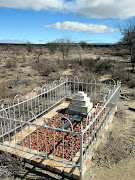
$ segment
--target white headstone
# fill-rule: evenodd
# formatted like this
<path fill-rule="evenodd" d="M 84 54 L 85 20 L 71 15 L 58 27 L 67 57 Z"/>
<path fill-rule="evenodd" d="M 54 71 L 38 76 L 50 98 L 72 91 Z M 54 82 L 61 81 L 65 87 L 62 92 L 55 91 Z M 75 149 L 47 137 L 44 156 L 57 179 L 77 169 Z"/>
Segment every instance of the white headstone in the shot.
<path fill-rule="evenodd" d="M 93 105 L 93 104 L 94 103 L 90 102 L 90 98 L 86 96 L 88 95 L 84 93 L 85 92 L 80 91 L 73 97 L 72 101 L 69 106 L 69 111 L 71 111 L 75 113 L 81 113 L 86 114 L 92 109 Z"/>

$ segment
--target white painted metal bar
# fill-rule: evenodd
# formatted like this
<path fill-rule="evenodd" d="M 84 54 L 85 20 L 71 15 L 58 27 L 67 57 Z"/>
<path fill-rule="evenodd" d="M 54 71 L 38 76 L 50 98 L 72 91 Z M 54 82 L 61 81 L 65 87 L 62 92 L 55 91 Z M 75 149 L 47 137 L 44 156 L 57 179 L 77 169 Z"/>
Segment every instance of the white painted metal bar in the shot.
<path fill-rule="evenodd" d="M 17 136 L 17 129 L 20 128 L 21 130 L 21 137 L 22 147 L 23 151 L 33 154 L 41 156 L 54 160 L 58 162 L 62 162 L 66 164 L 71 165 L 74 167 L 79 167 L 80 171 L 80 180 L 83 175 L 83 168 L 98 139 L 99 139 L 106 126 L 119 102 L 119 96 L 121 83 L 119 82 L 116 84 L 114 80 L 110 80 L 108 85 L 105 81 L 105 84 L 101 83 L 97 83 L 94 77 L 90 83 L 81 81 L 76 77 L 73 80 L 61 78 L 59 82 L 55 81 L 49 90 L 46 85 L 41 88 L 41 93 L 34 94 L 34 98 L 32 92 L 29 100 L 28 96 L 24 101 L 21 95 L 16 95 L 13 101 L 13 105 L 4 107 L 0 110 L 0 124 L 1 128 L 0 133 L 0 144 L 5 146 L 12 147 L 18 150 L 22 150 L 18 147 Z M 80 89 L 86 93 L 89 94 L 92 99 L 98 100 L 103 103 L 97 105 L 92 113 L 88 112 L 85 126 L 83 127 L 81 121 L 80 126 L 81 130 L 78 132 L 73 131 L 73 126 L 71 122 L 67 117 L 62 117 L 69 122 L 71 127 L 70 130 L 64 129 L 64 119 L 62 122 L 62 128 L 47 125 L 46 122 L 43 125 L 39 124 L 37 118 L 54 107 L 65 99 L 69 94 L 72 98 Z M 65 161 L 65 133 L 71 133 L 72 137 L 72 153 L 71 162 Z M 62 133 L 62 159 L 56 159 L 55 140 L 55 131 Z M 78 164 L 73 162 L 74 154 L 74 146 L 73 141 L 74 135 L 80 135 L 80 158 Z M 53 157 L 49 157 L 47 150 L 47 141 L 46 130 L 52 130 L 53 134 Z M 40 153 L 39 148 L 39 129 L 40 127 L 44 129 L 45 133 L 45 154 Z M 37 153 L 33 153 L 31 147 L 31 133 L 30 128 L 31 126 L 35 127 L 36 131 L 37 141 Z M 23 129 L 26 125 L 28 128 L 28 132 L 29 146 L 30 150 L 29 151 L 25 149 L 25 146 L 23 133 Z M 13 133 L 15 137 L 15 145 L 11 145 L 11 133 Z M 9 144 L 5 144 L 5 135 L 8 136 Z M 83 153 L 85 153 L 85 157 L 83 160 Z M 92 97 L 94 92 L 94 98 Z M 17 104 L 15 102 L 17 98 Z M 35 120 L 35 122 L 31 121 Z"/>

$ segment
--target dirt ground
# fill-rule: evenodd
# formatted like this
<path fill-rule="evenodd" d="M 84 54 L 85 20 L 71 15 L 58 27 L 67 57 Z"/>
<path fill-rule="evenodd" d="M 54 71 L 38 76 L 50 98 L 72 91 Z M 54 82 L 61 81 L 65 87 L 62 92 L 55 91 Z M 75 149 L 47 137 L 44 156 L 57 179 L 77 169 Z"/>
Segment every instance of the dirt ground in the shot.
<path fill-rule="evenodd" d="M 63 62 L 61 54 L 57 51 L 55 54 L 51 55 L 47 49 L 43 49 L 43 53 L 40 57 L 39 62 L 37 62 L 38 56 L 38 50 L 35 49 L 31 52 L 27 52 L 26 47 L 22 46 L 23 47 L 14 46 L 7 49 L 3 46 L 0 46 L 0 95 L 0 99 L 5 98 L 12 102 L 13 97 L 18 93 L 25 95 L 36 87 L 40 87 L 46 83 L 49 83 L 56 79 L 60 79 L 61 76 L 76 75 L 82 78 L 87 78 L 91 79 L 93 76 L 102 81 L 109 78 L 112 78 L 116 80 L 122 80 L 122 86 L 121 90 L 120 101 L 117 112 L 105 135 L 101 140 L 100 144 L 97 149 L 93 151 L 93 157 L 87 168 L 87 169 L 84 175 L 84 179 L 97 180 L 131 180 L 135 179 L 135 104 L 135 73 L 131 72 L 131 66 L 129 63 L 130 58 L 124 55 L 120 56 L 118 55 L 124 50 L 117 50 L 113 47 L 107 48 L 96 47 L 91 49 L 85 49 L 81 55 L 81 62 L 80 57 L 75 50 L 70 53 L 67 61 Z M 24 169 L 17 173 L 16 178 L 17 179 L 67 179 L 64 177 L 25 163 Z M 9 62 L 11 60 L 11 68 Z M 41 71 L 43 65 L 44 69 Z"/>

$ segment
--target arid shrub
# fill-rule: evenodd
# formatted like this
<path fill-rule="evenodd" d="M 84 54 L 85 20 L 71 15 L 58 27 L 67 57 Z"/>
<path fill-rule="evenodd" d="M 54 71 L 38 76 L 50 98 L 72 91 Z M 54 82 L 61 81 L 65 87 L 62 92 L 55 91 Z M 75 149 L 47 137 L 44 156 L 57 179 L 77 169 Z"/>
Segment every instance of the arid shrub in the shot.
<path fill-rule="evenodd" d="M 27 42 L 26 47 L 27 52 L 32 52 L 34 47 L 34 45 L 29 42 Z"/>
<path fill-rule="evenodd" d="M 82 73 L 78 73 L 76 74 L 79 79 L 79 80 L 83 80 L 85 82 L 91 82 L 91 79 L 92 81 L 94 77 L 97 81 L 97 75 L 92 72 L 88 72 L 86 71 Z"/>
<path fill-rule="evenodd" d="M 70 60 L 66 61 L 61 60 L 57 60 L 56 63 L 58 66 L 57 68 L 63 69 L 67 69 L 70 64 Z"/>
<path fill-rule="evenodd" d="M 5 65 L 7 67 L 5 68 L 12 69 L 17 67 L 17 61 L 13 59 L 12 60 L 8 60 Z"/>
<path fill-rule="evenodd" d="M 9 91 L 8 84 L 6 82 L 5 84 L 1 84 L 0 89 L 0 99 L 8 98 L 10 94 Z"/>
<path fill-rule="evenodd" d="M 38 66 L 38 72 L 43 76 L 49 76 L 50 72 L 51 72 L 51 68 L 49 67 L 47 67 L 49 66 L 44 63 L 39 63 Z"/>
<path fill-rule="evenodd" d="M 80 46 L 84 49 L 88 47 L 88 43 L 84 41 L 80 41 Z"/>
<path fill-rule="evenodd" d="M 98 61 L 102 59 L 100 58 L 102 57 L 98 56 L 96 57 L 96 61 Z"/>
<path fill-rule="evenodd" d="M 71 64 L 71 68 L 78 71 L 80 69 L 82 69 L 84 71 L 89 71 L 94 72 L 96 64 L 96 61 L 93 59 L 86 58 L 82 60 L 71 60 L 67 62 L 71 62 L 68 64 Z"/>
<path fill-rule="evenodd" d="M 85 70 L 94 72 L 96 65 L 96 61 L 95 60 L 91 58 L 91 59 L 86 58 L 82 60 L 82 65 L 85 69 Z"/>
<path fill-rule="evenodd" d="M 120 69 L 118 70 L 119 69 L 115 70 L 112 72 L 112 78 L 116 80 L 121 80 L 122 82 L 123 83 L 124 83 L 130 80 L 130 77 L 128 71 L 124 69 Z"/>
<path fill-rule="evenodd" d="M 53 42 L 49 42 L 51 43 L 47 43 L 46 46 L 48 49 L 50 53 L 51 54 L 55 54 L 55 53 L 57 49 L 57 43 Z"/>
<path fill-rule="evenodd" d="M 22 159 L 18 157 L 14 157 L 10 155 L 10 154 L 6 152 L 0 151 L 0 179 L 7 179 L 5 178 L 13 179 L 13 177 L 15 177 L 20 170 L 24 168 L 23 167 Z"/>
<path fill-rule="evenodd" d="M 131 77 L 130 76 L 129 71 L 127 71 L 127 67 L 125 63 L 117 63 L 114 68 L 112 72 L 112 78 L 116 80 L 121 80 L 122 82 L 123 83 L 124 83 L 130 80 Z"/>
<path fill-rule="evenodd" d="M 135 88 L 135 78 L 133 79 L 131 79 L 128 83 L 129 87 L 131 88 Z"/>
<path fill-rule="evenodd" d="M 37 70 L 40 75 L 43 76 L 50 76 L 48 75 L 52 72 L 56 72 L 57 71 L 57 67 L 56 69 L 55 66 L 51 63 L 41 62 L 37 62 L 39 63 L 35 63 L 32 67 L 33 67 L 33 69 Z"/>
<path fill-rule="evenodd" d="M 103 74 L 112 72 L 113 67 L 113 63 L 109 60 L 105 60 L 107 61 L 100 61 L 102 62 L 99 61 L 96 66 L 95 71 L 95 72 L 99 74 Z"/>
<path fill-rule="evenodd" d="M 128 144 L 130 143 L 126 141 L 126 140 L 119 137 L 111 132 L 108 133 L 108 134 L 106 143 L 99 146 L 95 153 L 93 160 L 94 163 L 98 166 L 107 167 L 109 168 L 111 164 L 116 164 L 121 160 L 125 158 L 129 155 L 132 150 L 133 149 L 127 148 L 130 147 L 132 148 L 132 144 Z"/>

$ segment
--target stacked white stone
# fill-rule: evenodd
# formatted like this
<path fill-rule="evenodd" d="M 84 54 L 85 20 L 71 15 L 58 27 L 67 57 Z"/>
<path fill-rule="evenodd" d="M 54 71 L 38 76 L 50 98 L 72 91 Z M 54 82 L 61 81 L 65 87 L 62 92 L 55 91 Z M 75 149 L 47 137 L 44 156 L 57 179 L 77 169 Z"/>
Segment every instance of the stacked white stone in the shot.
<path fill-rule="evenodd" d="M 90 102 L 90 98 L 86 96 L 88 95 L 83 92 L 79 91 L 73 98 L 73 99 L 69 106 L 69 111 L 72 111 L 73 112 L 86 114 L 92 109 L 93 105 L 93 104 L 94 103 Z"/>

